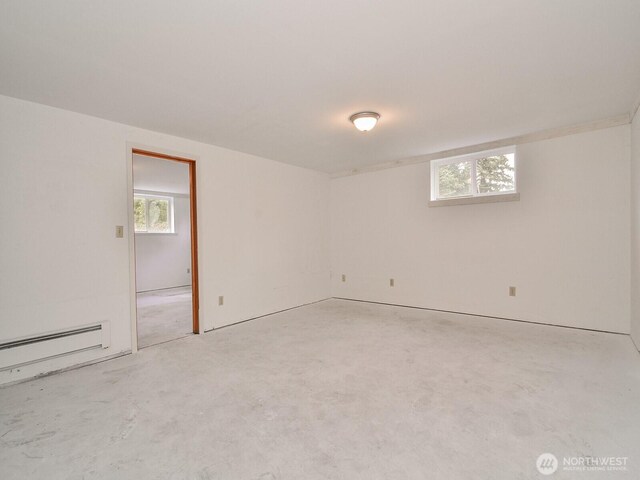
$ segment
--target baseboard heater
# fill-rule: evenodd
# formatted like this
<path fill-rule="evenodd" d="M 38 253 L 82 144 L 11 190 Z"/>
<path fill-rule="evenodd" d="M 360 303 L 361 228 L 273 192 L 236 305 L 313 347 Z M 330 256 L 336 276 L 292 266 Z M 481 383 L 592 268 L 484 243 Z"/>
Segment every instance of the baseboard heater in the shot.
<path fill-rule="evenodd" d="M 26 365 L 70 354 L 93 349 L 110 347 L 110 322 L 104 322 L 69 329 L 50 332 L 35 336 L 23 337 L 0 343 L 0 371 L 14 369 Z"/>

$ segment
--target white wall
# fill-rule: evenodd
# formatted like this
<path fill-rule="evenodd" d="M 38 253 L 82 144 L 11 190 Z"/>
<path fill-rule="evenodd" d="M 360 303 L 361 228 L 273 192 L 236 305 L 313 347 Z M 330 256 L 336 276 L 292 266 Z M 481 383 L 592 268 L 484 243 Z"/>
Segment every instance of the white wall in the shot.
<path fill-rule="evenodd" d="M 174 196 L 174 234 L 149 234 L 141 233 L 135 235 L 136 267 L 136 288 L 138 292 L 180 286 L 191 285 L 191 259 L 190 208 L 188 196 L 190 192 L 189 166 L 185 163 L 177 162 L 141 155 L 133 155 L 132 163 L 134 192 Z"/>
<path fill-rule="evenodd" d="M 636 112 L 631 128 L 631 213 L 632 217 L 631 224 L 632 231 L 631 246 L 631 334 L 636 346 L 640 351 L 640 115 Z"/>
<path fill-rule="evenodd" d="M 623 126 L 519 146 L 521 202 L 428 208 L 428 164 L 421 164 L 331 180 L 326 175 L 245 154 L 24 101 L 0 96 L 0 168 L 3 173 L 0 218 L 0 341 L 102 321 L 111 321 L 112 341 L 109 349 L 88 351 L 0 373 L 0 383 L 127 351 L 131 348 L 128 230 L 123 240 L 115 237 L 114 226 L 128 225 L 127 142 L 197 159 L 201 320 L 206 330 L 318 300 L 332 295 L 622 332 L 630 331 L 630 126 Z M 634 124 L 634 274 L 634 298 L 637 303 L 638 262 L 638 120 Z M 518 297 L 507 297 L 507 286 L 517 285 Z M 638 332 L 638 304 L 634 303 L 634 332 Z M 218 308 L 218 295 L 225 295 L 225 305 Z M 390 276 L 397 280 L 394 289 L 387 286 Z M 329 193 L 332 236 L 329 240 Z M 331 286 L 328 280 L 330 260 L 333 272 Z M 347 283 L 339 282 L 341 273 L 347 274 Z"/>
<path fill-rule="evenodd" d="M 185 163 L 173 161 L 152 157 L 146 155 L 134 154 L 132 162 L 134 189 L 142 191 L 162 192 L 190 195 L 189 166 Z"/>
<path fill-rule="evenodd" d="M 331 183 L 331 228 L 332 294 L 337 297 L 385 302 L 618 332 L 629 332 L 630 277 L 629 203 L 629 125 L 522 145 L 517 148 L 520 201 L 514 202 L 428 208 L 429 163 L 425 163 L 335 179 Z M 517 297 L 508 297 L 508 286 L 517 286 Z M 395 278 L 396 287 L 389 287 L 389 278 Z M 347 282 L 341 282 L 341 274 L 346 274 Z"/>
<path fill-rule="evenodd" d="M 0 383 L 126 351 L 131 348 L 129 267 L 128 230 L 124 239 L 115 238 L 115 225 L 128 225 L 127 142 L 197 157 L 197 172 L 201 321 L 209 329 L 329 297 L 328 175 L 208 145 L 24 101 L 0 96 L 0 168 L 2 172 L 0 252 L 0 341 L 106 320 L 111 321 L 112 345 L 104 351 L 93 350 L 11 371 L 0 372 Z M 218 295 L 225 295 L 225 305 L 218 308 Z"/>
<path fill-rule="evenodd" d="M 143 233 L 135 234 L 136 268 L 136 288 L 138 292 L 182 286 L 191 285 L 191 275 L 189 271 L 191 267 L 190 220 L 190 212 L 189 197 L 174 195 L 174 234 L 147 234 Z M 173 195 L 170 191 L 165 195 Z M 185 168 L 189 167 L 184 163 Z"/>

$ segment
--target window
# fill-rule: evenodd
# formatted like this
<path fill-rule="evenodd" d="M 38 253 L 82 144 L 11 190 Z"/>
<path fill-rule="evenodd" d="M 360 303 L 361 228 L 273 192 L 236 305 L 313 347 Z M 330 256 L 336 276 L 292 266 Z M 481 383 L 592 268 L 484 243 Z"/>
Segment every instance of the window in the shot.
<path fill-rule="evenodd" d="M 431 206 L 460 204 L 465 203 L 481 203 L 493 201 L 519 200 L 516 188 L 516 164 L 515 147 L 510 148 L 439 160 L 431 161 Z"/>
<path fill-rule="evenodd" d="M 173 216 L 173 197 L 145 195 L 136 193 L 134 196 L 134 207 L 135 233 L 174 233 Z"/>

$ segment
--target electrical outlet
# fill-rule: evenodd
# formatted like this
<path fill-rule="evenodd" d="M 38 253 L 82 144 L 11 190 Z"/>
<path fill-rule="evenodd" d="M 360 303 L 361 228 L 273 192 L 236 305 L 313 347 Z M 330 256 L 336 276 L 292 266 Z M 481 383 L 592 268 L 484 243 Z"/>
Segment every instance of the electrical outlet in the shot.
<path fill-rule="evenodd" d="M 219 296 L 219 306 L 223 306 L 224 302 L 224 296 Z"/>
<path fill-rule="evenodd" d="M 390 287 L 394 287 L 395 286 L 395 282 L 394 278 L 391 278 L 389 282 L 390 286 Z"/>
<path fill-rule="evenodd" d="M 190 274 L 191 273 L 191 269 L 189 268 L 187 268 L 187 274 Z"/>
<path fill-rule="evenodd" d="M 346 282 L 346 275 L 344 274 L 342 274 L 341 278 L 342 282 Z"/>
<path fill-rule="evenodd" d="M 120 225 L 117 225 L 115 228 L 115 232 L 116 238 L 123 238 L 124 236 L 124 227 Z"/>
<path fill-rule="evenodd" d="M 516 287 L 514 286 L 510 286 L 509 289 L 509 296 L 515 297 L 516 295 Z"/>

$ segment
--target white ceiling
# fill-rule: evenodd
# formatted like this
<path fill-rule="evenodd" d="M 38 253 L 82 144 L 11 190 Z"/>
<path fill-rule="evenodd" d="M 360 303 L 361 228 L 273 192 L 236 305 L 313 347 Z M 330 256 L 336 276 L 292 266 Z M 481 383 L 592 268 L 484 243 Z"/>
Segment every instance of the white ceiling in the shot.
<path fill-rule="evenodd" d="M 180 0 L 93 0 L 55 1 L 3 0 L 0 5 L 0 93 L 218 145 L 297 165 L 332 172 L 628 113 L 640 90 L 640 0 L 387 0 L 325 0 L 318 2 L 294 0 L 246 1 Z M 359 133 L 347 120 L 351 113 L 367 109 L 383 115 L 377 128 L 368 134 Z"/>
<path fill-rule="evenodd" d="M 188 164 L 184 163 L 161 159 L 140 155 L 133 155 L 133 179 L 134 189 L 137 190 L 166 193 L 184 194 L 189 195 L 189 169 Z"/>

